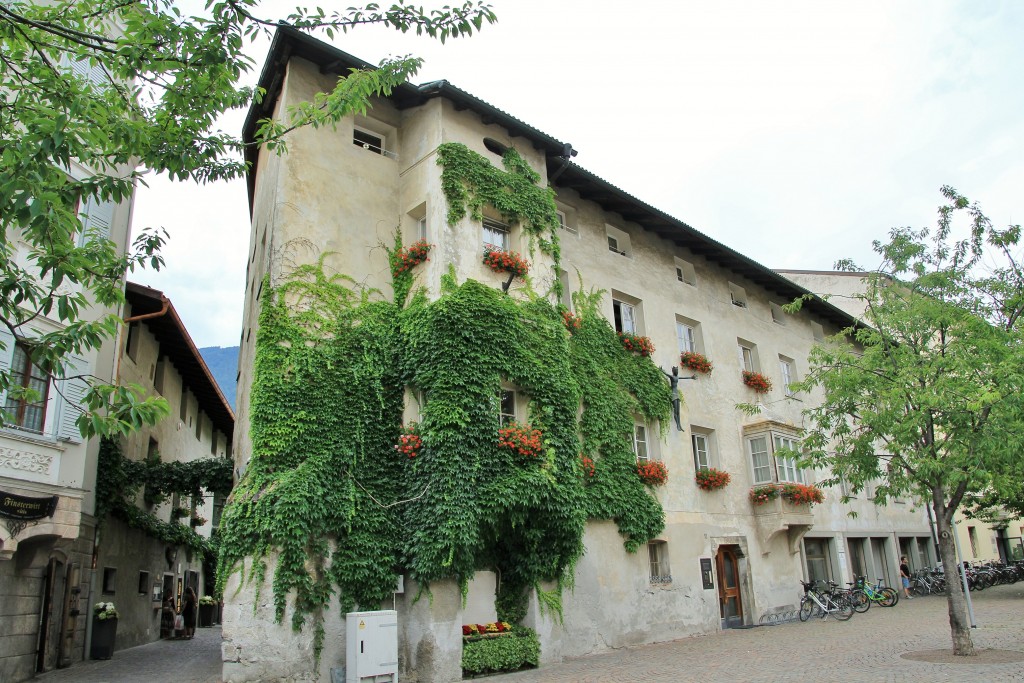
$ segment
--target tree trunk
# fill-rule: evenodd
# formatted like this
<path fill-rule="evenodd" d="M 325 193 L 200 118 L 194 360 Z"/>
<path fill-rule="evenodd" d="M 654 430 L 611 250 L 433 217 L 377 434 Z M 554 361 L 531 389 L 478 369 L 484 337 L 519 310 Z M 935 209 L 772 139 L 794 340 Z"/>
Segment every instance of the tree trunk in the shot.
<path fill-rule="evenodd" d="M 944 496 L 942 490 L 933 491 L 933 503 L 939 539 L 939 551 L 945 574 L 948 611 L 954 655 L 965 656 L 972 656 L 976 654 L 972 638 L 966 610 L 966 603 L 960 571 L 956 558 L 955 545 L 951 520 L 945 513 Z"/>

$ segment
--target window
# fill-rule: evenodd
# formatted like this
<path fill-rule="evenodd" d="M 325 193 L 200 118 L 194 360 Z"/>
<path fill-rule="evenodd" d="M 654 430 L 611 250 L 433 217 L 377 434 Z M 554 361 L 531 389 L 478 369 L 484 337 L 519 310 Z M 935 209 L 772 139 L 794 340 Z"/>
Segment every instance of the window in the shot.
<path fill-rule="evenodd" d="M 816 322 L 811 321 L 810 325 L 812 330 L 812 335 L 815 342 L 820 343 L 824 342 L 824 330 L 822 325 Z"/>
<path fill-rule="evenodd" d="M 675 266 L 676 278 L 679 282 L 694 286 L 696 285 L 696 280 L 694 268 L 692 264 L 684 260 L 675 257 Z"/>
<path fill-rule="evenodd" d="M 427 218 L 424 216 L 417 221 L 417 236 L 418 240 L 427 241 L 428 239 L 428 227 Z"/>
<path fill-rule="evenodd" d="M 650 574 L 650 580 L 651 584 L 667 584 L 672 582 L 672 578 L 668 560 L 667 543 L 664 541 L 657 540 L 648 542 Z"/>
<path fill-rule="evenodd" d="M 697 351 L 695 339 L 695 331 L 693 326 L 677 320 L 676 325 L 678 347 L 680 353 Z"/>
<path fill-rule="evenodd" d="M 137 360 L 139 343 L 140 325 L 138 322 L 130 322 L 126 334 L 126 352 L 129 358 L 136 362 Z"/>
<path fill-rule="evenodd" d="M 8 415 L 9 425 L 39 434 L 43 434 L 49 385 L 48 375 L 31 362 L 31 348 L 26 344 L 16 341 L 10 372 L 10 387 L 4 408 Z"/>
<path fill-rule="evenodd" d="M 710 445 L 710 441 L 709 434 L 695 431 L 691 428 L 692 434 L 691 438 L 692 442 L 695 471 L 704 470 L 711 468 Z"/>
<path fill-rule="evenodd" d="M 783 456 L 776 455 L 776 459 L 778 478 L 779 482 L 800 483 L 805 483 L 804 471 L 797 467 L 797 457 Z M 775 435 L 774 440 L 775 451 L 787 450 L 795 452 L 799 452 L 799 443 L 795 439 L 785 436 Z"/>
<path fill-rule="evenodd" d="M 149 572 L 143 571 L 139 572 L 138 588 L 137 588 L 139 595 L 148 595 L 149 591 L 149 579 L 150 575 Z"/>
<path fill-rule="evenodd" d="M 355 145 L 379 155 L 385 154 L 385 140 L 383 136 L 358 128 L 354 128 L 353 133 L 353 142 Z"/>
<path fill-rule="evenodd" d="M 573 309 L 572 294 L 568 272 L 561 268 L 558 272 L 558 280 L 561 286 L 560 302 L 567 310 L 572 311 Z"/>
<path fill-rule="evenodd" d="M 210 453 L 215 456 L 217 452 L 218 434 L 215 430 L 211 430 L 211 440 Z"/>
<path fill-rule="evenodd" d="M 780 369 L 783 382 L 783 388 L 787 396 L 791 396 L 795 393 L 789 386 L 797 380 L 795 369 L 795 363 L 792 359 L 782 356 L 779 357 L 780 365 Z"/>
<path fill-rule="evenodd" d="M 557 209 L 556 214 L 559 225 L 560 228 L 569 232 L 576 233 L 576 231 L 574 228 L 570 228 L 567 222 L 567 218 L 565 212 Z"/>
<path fill-rule="evenodd" d="M 730 293 L 730 300 L 733 305 L 742 308 L 747 308 L 747 299 L 745 291 L 743 288 L 730 282 L 728 285 Z"/>
<path fill-rule="evenodd" d="M 615 329 L 618 333 L 637 334 L 636 313 L 635 307 L 631 304 L 616 300 L 613 300 L 613 308 Z"/>
<path fill-rule="evenodd" d="M 197 440 L 201 439 L 202 430 L 202 426 L 203 416 L 201 412 L 196 415 L 195 426 L 195 436 Z"/>
<path fill-rule="evenodd" d="M 797 457 L 786 451 L 798 452 L 800 447 L 799 441 L 793 436 L 775 433 L 766 433 L 746 438 L 755 485 L 774 482 L 791 483 L 806 483 L 805 471 L 797 467 Z"/>
<path fill-rule="evenodd" d="M 627 233 L 610 225 L 606 225 L 606 232 L 609 251 L 624 256 L 631 256 L 630 236 Z"/>
<path fill-rule="evenodd" d="M 188 406 L 188 390 L 183 387 L 181 394 L 180 404 L 179 409 L 179 415 L 180 421 L 184 422 L 187 418 Z"/>
<path fill-rule="evenodd" d="M 159 452 L 159 444 L 157 440 L 151 437 L 148 440 L 146 459 L 151 462 L 155 461 L 159 461 L 160 457 Z"/>
<path fill-rule="evenodd" d="M 102 586 L 102 593 L 107 594 L 115 594 L 116 576 L 117 568 L 104 567 L 103 571 Z"/>
<path fill-rule="evenodd" d="M 976 527 L 972 526 L 967 526 L 968 533 L 972 554 L 976 559 L 979 555 L 978 550 L 978 540 L 977 536 Z"/>
<path fill-rule="evenodd" d="M 757 372 L 759 369 L 759 364 L 757 360 L 756 349 L 755 345 L 744 340 L 738 340 L 738 353 L 741 370 L 749 372 Z"/>
<path fill-rule="evenodd" d="M 648 447 L 647 434 L 647 429 L 645 425 L 636 424 L 634 430 L 634 450 L 637 460 L 646 462 L 650 460 L 650 455 Z"/>
<path fill-rule="evenodd" d="M 499 418 L 499 424 L 502 428 L 510 423 L 516 421 L 516 392 L 511 390 L 506 390 L 502 389 L 500 393 Z"/>
<path fill-rule="evenodd" d="M 489 218 L 483 218 L 483 246 L 502 251 L 508 251 L 510 247 L 510 230 L 509 226 Z"/>
<path fill-rule="evenodd" d="M 764 436 L 752 438 L 747 440 L 753 469 L 754 483 L 759 484 L 772 482 L 773 480 L 770 457 L 768 451 L 768 438 Z"/>
<path fill-rule="evenodd" d="M 780 305 L 775 303 L 770 303 L 770 306 L 773 322 L 780 325 L 786 325 L 786 320 L 785 313 Z"/>
<path fill-rule="evenodd" d="M 166 370 L 166 363 L 165 358 L 161 356 L 157 361 L 154 371 L 153 381 L 155 390 L 162 395 L 164 391 L 164 385 Z"/>
<path fill-rule="evenodd" d="M 805 538 L 804 543 L 808 580 L 813 582 L 818 581 L 828 581 L 832 579 L 832 574 L 830 546 L 830 539 L 822 538 Z"/>

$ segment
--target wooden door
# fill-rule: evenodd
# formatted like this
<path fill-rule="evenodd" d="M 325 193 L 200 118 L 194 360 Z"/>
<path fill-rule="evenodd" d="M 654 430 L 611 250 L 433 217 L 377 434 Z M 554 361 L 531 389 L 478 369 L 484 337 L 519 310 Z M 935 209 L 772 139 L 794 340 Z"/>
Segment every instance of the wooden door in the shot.
<path fill-rule="evenodd" d="M 740 579 L 738 555 L 736 551 L 736 546 L 721 546 L 716 557 L 717 567 L 720 608 L 723 628 L 731 628 L 743 625 L 743 611 L 740 590 Z"/>

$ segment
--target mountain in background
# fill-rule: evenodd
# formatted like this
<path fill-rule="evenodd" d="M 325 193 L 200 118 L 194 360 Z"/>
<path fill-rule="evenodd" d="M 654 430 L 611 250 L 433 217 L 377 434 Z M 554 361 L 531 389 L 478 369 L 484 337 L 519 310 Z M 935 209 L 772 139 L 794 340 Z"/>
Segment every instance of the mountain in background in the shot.
<path fill-rule="evenodd" d="M 231 347 L 207 347 L 199 349 L 200 354 L 225 397 L 233 410 L 235 409 L 237 367 L 239 350 L 239 346 Z"/>

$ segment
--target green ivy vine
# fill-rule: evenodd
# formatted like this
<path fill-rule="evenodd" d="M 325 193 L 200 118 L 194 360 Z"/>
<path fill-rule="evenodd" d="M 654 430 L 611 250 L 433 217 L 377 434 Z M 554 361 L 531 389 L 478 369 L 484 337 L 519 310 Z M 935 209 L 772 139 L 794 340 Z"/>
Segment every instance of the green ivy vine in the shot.
<path fill-rule="evenodd" d="M 313 619 L 317 657 L 323 637 L 323 610 L 335 594 L 343 611 L 377 608 L 390 597 L 400 572 L 423 585 L 453 577 L 465 589 L 476 571 L 493 570 L 499 578 L 495 603 L 499 620 L 517 623 L 525 616 L 529 591 L 536 588 L 543 604 L 560 611 L 561 588 L 571 585 L 588 518 L 615 519 L 630 553 L 662 531 L 663 509 L 637 475 L 632 446 L 634 416 L 667 422 L 671 410 L 669 388 L 652 361 L 626 352 L 598 307 L 601 293 L 575 295 L 580 322 L 570 335 L 560 308 L 526 288 L 524 301 L 473 280 L 458 283 L 451 272 L 443 278 L 440 298 L 430 302 L 422 289 L 407 297 L 413 276 L 401 272 L 392 302 L 344 277 L 325 273 L 322 259 L 297 269 L 276 289 L 265 281 L 250 403 L 251 459 L 222 516 L 218 591 L 231 575 L 249 566 L 244 580 L 262 584 L 268 572 L 267 557 L 277 555 L 272 585 L 277 620 L 283 620 L 289 597 L 294 595 L 293 628 Z M 506 152 L 504 173 L 458 144 L 439 148 L 451 222 L 490 203 L 509 220 L 517 220 L 557 258 L 557 223 L 552 192 L 536 187 L 537 176 L 513 150 Z M 529 458 L 498 447 L 499 394 L 507 382 L 529 398 L 529 415 L 519 417 L 543 433 L 543 454 Z M 416 432 L 424 442 L 413 458 L 394 448 L 401 434 L 406 390 L 424 397 Z M 585 477 L 580 458 L 585 454 L 595 462 L 594 477 Z M 556 581 L 556 592 L 540 591 L 543 581 Z M 400 234 L 388 255 L 402 252 Z"/>
<path fill-rule="evenodd" d="M 134 461 L 124 457 L 119 444 L 113 439 L 106 438 L 101 441 L 98 461 L 96 495 L 96 515 L 101 521 L 110 515 L 164 543 L 183 546 L 210 556 L 216 553 L 215 543 L 197 533 L 187 525 L 175 521 L 165 522 L 154 514 L 138 507 L 135 503 L 138 489 L 145 488 L 147 501 L 158 502 L 175 493 L 196 498 L 204 491 L 226 494 L 231 491 L 233 482 L 232 461 L 224 458 L 205 458 L 187 462 L 162 462 L 158 460 Z"/>

